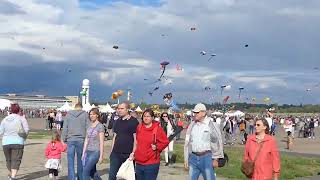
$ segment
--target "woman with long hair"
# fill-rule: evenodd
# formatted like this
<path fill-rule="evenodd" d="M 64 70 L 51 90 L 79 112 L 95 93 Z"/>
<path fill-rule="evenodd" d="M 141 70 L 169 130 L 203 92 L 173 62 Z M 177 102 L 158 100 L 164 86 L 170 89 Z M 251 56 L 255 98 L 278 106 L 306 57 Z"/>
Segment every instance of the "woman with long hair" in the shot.
<path fill-rule="evenodd" d="M 163 129 L 159 126 L 159 122 L 154 120 L 154 111 L 148 109 L 143 112 L 142 117 L 142 123 L 139 124 L 136 131 L 137 136 L 137 140 L 136 149 L 134 154 L 130 155 L 131 159 L 135 159 L 136 165 L 136 180 L 144 180 L 146 179 L 151 180 L 156 180 L 159 171 L 160 163 L 160 154 L 165 147 L 170 143 Z"/>
<path fill-rule="evenodd" d="M 104 126 L 99 122 L 100 114 L 99 110 L 96 108 L 92 108 L 89 113 L 90 121 L 91 119 L 91 124 L 87 130 L 87 133 L 84 144 L 82 156 L 83 170 L 83 179 L 85 180 L 89 180 L 91 176 L 94 180 L 101 180 L 101 178 L 96 169 L 96 165 L 97 163 L 101 164 L 103 160 L 104 142 Z"/>
<path fill-rule="evenodd" d="M 3 150 L 6 160 L 6 165 L 9 172 L 8 178 L 12 180 L 15 180 L 18 171 L 20 166 L 24 150 L 24 142 L 26 138 L 29 131 L 29 129 L 27 121 L 24 116 L 19 115 L 21 109 L 19 105 L 17 104 L 11 104 L 10 110 L 10 114 L 4 118 L 1 122 L 0 129 L 0 135 L 3 136 L 2 140 Z"/>
<path fill-rule="evenodd" d="M 255 122 L 255 134 L 249 135 L 247 142 L 245 146 L 245 150 L 243 160 L 245 162 L 249 161 L 254 162 L 254 167 L 253 174 L 251 178 L 253 180 L 270 180 L 272 179 L 277 180 L 280 173 L 280 159 L 279 152 L 277 148 L 276 140 L 272 136 L 268 134 L 269 132 L 269 127 L 267 119 L 257 119 Z"/>
<path fill-rule="evenodd" d="M 174 134 L 174 130 L 176 129 L 176 125 L 174 124 L 173 120 L 171 120 L 168 113 L 164 112 L 163 112 L 160 117 L 160 123 L 162 128 L 168 137 L 173 134 Z M 172 140 L 169 144 L 164 150 L 165 154 L 165 162 L 166 162 L 165 166 L 169 166 L 168 165 L 173 163 L 172 159 L 173 151 L 173 147 L 174 141 Z"/>

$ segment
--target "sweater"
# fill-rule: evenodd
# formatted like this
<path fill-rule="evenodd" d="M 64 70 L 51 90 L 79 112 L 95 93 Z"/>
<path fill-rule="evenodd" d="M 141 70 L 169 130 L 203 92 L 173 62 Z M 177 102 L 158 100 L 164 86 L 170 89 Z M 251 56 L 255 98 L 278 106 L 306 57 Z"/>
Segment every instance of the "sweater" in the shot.
<path fill-rule="evenodd" d="M 88 113 L 84 111 L 80 110 L 73 110 L 68 112 L 65 118 L 63 130 L 62 135 L 62 140 L 65 142 L 79 141 L 84 142 L 84 140 L 86 136 L 86 130 L 88 129 L 90 122 Z"/>
<path fill-rule="evenodd" d="M 11 114 L 7 116 L 1 121 L 0 130 L 0 135 L 3 135 L 2 141 L 2 145 L 6 145 L 15 144 L 23 145 L 24 143 L 24 139 L 18 135 L 19 131 L 20 128 L 22 127 L 27 134 L 29 131 L 29 129 L 27 121 L 24 117 L 17 114 Z"/>
<path fill-rule="evenodd" d="M 271 136 L 266 134 L 263 140 L 262 139 L 263 145 L 259 154 L 255 162 L 254 174 L 253 175 L 252 180 L 271 180 L 273 176 L 277 176 L 278 177 L 280 173 L 280 157 L 279 152 L 276 145 L 276 140 Z M 245 149 L 243 161 L 245 161 L 249 159 L 253 161 L 256 153 L 258 150 L 260 145 L 256 140 L 256 139 L 255 135 L 250 135 L 248 137 Z"/>
<path fill-rule="evenodd" d="M 163 129 L 159 126 L 159 122 L 154 121 L 153 120 L 152 125 L 150 128 L 146 128 L 145 125 L 141 124 L 137 126 L 136 136 L 137 142 L 136 150 L 134 154 L 135 154 L 135 160 L 137 164 L 144 165 L 159 164 L 160 162 L 160 153 L 168 146 L 169 142 L 169 141 Z M 154 128 L 158 128 L 156 134 L 156 142 L 157 150 L 153 151 L 151 146 L 154 142 L 153 131 Z"/>
<path fill-rule="evenodd" d="M 53 143 L 53 142 L 48 143 L 48 144 L 45 151 L 45 155 L 47 159 L 61 159 L 61 153 L 66 151 L 67 147 L 67 145 L 65 144 L 60 143 L 62 142 L 57 141 Z"/>

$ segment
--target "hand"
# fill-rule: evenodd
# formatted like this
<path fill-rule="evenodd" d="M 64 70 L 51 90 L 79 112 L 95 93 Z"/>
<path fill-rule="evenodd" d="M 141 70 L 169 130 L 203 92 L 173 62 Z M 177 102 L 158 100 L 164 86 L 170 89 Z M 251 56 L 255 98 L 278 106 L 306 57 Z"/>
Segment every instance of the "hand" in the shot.
<path fill-rule="evenodd" d="M 213 161 L 212 159 L 212 165 L 214 168 L 218 168 L 218 162 L 215 158 Z"/>
<path fill-rule="evenodd" d="M 189 168 L 188 162 L 184 162 L 184 167 L 187 171 Z"/>
<path fill-rule="evenodd" d="M 154 152 L 157 148 L 158 147 L 154 144 L 151 144 L 151 147 Z"/>
<path fill-rule="evenodd" d="M 135 153 L 131 153 L 129 156 L 129 160 L 132 161 L 135 159 L 134 154 Z"/>
<path fill-rule="evenodd" d="M 98 163 L 101 164 L 102 164 L 103 160 L 103 157 L 100 157 Z"/>

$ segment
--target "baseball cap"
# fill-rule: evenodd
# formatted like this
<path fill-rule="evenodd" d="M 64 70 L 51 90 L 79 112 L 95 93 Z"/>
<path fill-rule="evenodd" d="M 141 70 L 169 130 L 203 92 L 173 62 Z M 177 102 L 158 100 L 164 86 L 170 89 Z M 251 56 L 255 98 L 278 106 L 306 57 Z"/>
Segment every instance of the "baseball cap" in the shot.
<path fill-rule="evenodd" d="M 200 103 L 199 103 L 194 107 L 193 112 L 207 111 L 206 110 L 206 106 L 204 104 Z"/>

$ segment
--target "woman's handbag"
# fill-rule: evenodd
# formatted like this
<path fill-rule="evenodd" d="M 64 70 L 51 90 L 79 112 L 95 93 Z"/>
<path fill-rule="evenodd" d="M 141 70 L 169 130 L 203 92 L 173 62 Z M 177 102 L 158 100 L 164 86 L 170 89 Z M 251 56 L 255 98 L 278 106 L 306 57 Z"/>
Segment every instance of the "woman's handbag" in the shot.
<path fill-rule="evenodd" d="M 19 119 L 20 123 L 19 132 L 18 130 L 18 135 L 25 140 L 26 140 L 26 139 L 28 135 L 25 131 L 23 127 L 23 125 L 21 119 Z"/>
<path fill-rule="evenodd" d="M 255 162 L 262 148 L 263 144 L 263 141 L 260 145 L 260 146 L 257 152 L 253 161 L 249 160 L 247 160 L 244 162 L 242 162 L 241 170 L 243 174 L 247 176 L 248 178 L 252 178 L 254 171 Z"/>
<path fill-rule="evenodd" d="M 121 166 L 118 171 L 116 177 L 118 178 L 116 179 L 131 180 L 135 180 L 135 173 L 133 161 L 132 161 L 128 158 Z"/>

